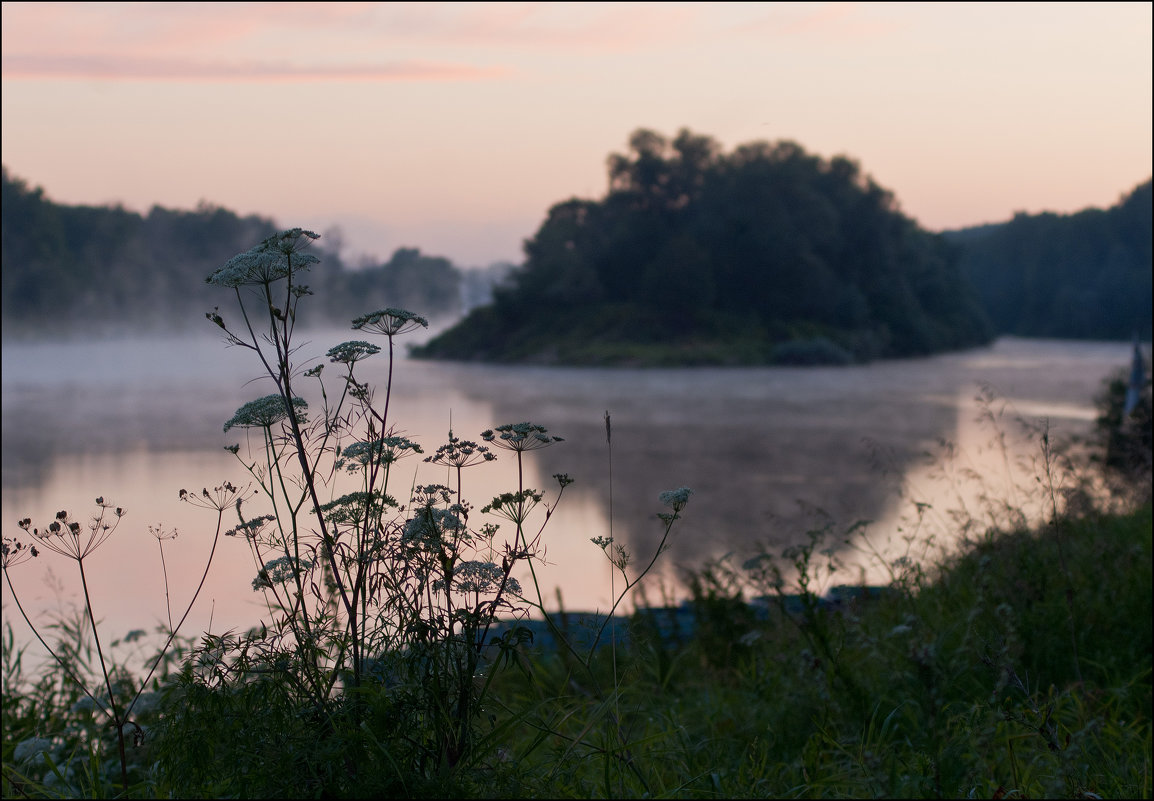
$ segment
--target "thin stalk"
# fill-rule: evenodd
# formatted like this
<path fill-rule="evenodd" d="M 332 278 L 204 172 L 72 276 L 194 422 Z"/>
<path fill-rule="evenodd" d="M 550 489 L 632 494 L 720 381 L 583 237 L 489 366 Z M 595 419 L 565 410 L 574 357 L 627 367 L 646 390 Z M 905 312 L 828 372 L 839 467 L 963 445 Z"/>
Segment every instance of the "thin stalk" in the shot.
<path fill-rule="evenodd" d="M 94 616 L 83 563 L 83 556 L 77 556 L 77 561 L 82 581 L 86 610 L 93 629 L 93 635 L 102 672 L 109 695 L 113 721 L 116 728 L 118 749 L 121 766 L 121 776 L 124 789 L 127 794 L 129 788 L 127 770 L 127 762 L 123 728 L 124 721 L 117 708 L 116 701 L 106 663 L 103 654 L 97 625 Z"/>

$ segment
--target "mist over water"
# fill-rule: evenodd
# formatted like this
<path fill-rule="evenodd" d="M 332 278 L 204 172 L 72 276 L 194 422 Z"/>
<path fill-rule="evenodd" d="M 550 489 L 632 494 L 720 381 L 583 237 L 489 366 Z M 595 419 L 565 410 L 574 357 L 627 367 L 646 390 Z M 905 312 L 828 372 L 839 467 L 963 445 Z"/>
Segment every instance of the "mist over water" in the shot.
<path fill-rule="evenodd" d="M 882 540 L 895 535 L 912 498 L 933 504 L 943 513 L 958 488 L 937 485 L 924 457 L 942 440 L 957 444 L 958 468 L 968 467 L 1010 493 L 1017 458 L 1030 456 L 1033 445 L 1013 435 L 1012 417 L 1048 418 L 1052 436 L 1090 433 L 1101 378 L 1129 362 L 1128 344 L 1002 339 L 991 347 L 929 358 L 842 368 L 726 368 L 648 369 L 488 366 L 399 360 L 389 419 L 430 454 L 453 433 L 479 442 L 482 429 L 528 420 L 566 441 L 528 455 L 526 484 L 556 497 L 555 472 L 575 478 L 545 529 L 547 569 L 538 572 L 549 601 L 559 587 L 567 609 L 607 609 L 611 603 L 609 566 L 590 538 L 610 534 L 610 452 L 606 442 L 605 411 L 612 421 L 612 534 L 628 546 L 638 567 L 647 563 L 661 536 L 659 492 L 687 485 L 694 491 L 649 591 L 650 602 L 682 597 L 677 571 L 729 553 L 750 556 L 759 544 L 775 550 L 803 541 L 821 508 L 841 531 L 860 519 L 873 520 L 869 536 Z M 94 603 L 116 637 L 165 619 L 165 586 L 151 524 L 180 532 L 164 545 L 174 615 L 195 588 L 211 543 L 216 516 L 178 501 L 178 490 L 247 483 L 245 471 L 223 447 L 240 441 L 245 456 L 245 433 L 221 428 L 241 404 L 273 391 L 253 354 L 206 334 L 179 338 L 132 338 L 98 342 L 5 344 L 3 348 L 3 526 L 7 535 L 24 516 L 43 526 L 62 508 L 83 522 L 93 513 L 97 495 L 129 510 L 116 533 L 91 559 Z M 255 570 L 243 541 L 222 539 L 205 589 L 183 633 L 249 627 L 261 616 L 261 597 L 250 589 Z M 78 599 L 74 564 L 49 555 L 16 567 L 12 577 L 31 612 Z M 516 488 L 516 460 L 501 450 L 497 462 L 464 471 L 464 492 L 477 511 L 496 494 Z M 395 468 L 389 491 L 403 501 L 413 483 L 449 483 L 445 470 L 410 457 Z M 993 447 L 998 432 L 974 423 L 982 408 L 973 401 L 985 383 L 997 394 L 991 408 L 1003 412 L 1010 454 Z M 357 333 L 338 329 L 306 333 L 299 365 Z M 382 400 L 387 364 L 382 354 L 361 377 L 377 382 Z M 5 618 L 21 626 L 4 586 Z"/>

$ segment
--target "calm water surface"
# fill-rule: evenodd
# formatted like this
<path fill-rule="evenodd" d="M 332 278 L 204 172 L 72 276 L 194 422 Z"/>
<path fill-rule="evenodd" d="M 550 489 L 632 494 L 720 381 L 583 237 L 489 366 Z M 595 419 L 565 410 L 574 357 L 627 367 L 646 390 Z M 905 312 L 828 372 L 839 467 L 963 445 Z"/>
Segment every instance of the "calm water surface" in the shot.
<path fill-rule="evenodd" d="M 1092 403 L 1104 376 L 1129 364 L 1128 344 L 1004 339 L 987 348 L 935 357 L 845 368 L 610 369 L 480 366 L 402 360 L 397 366 L 390 417 L 429 454 L 446 441 L 446 430 L 478 441 L 481 430 L 525 419 L 543 425 L 566 441 L 530 455 L 528 485 L 555 493 L 554 473 L 565 472 L 575 479 L 546 527 L 543 587 L 551 600 L 557 587 L 568 609 L 606 609 L 611 603 L 610 568 L 589 538 L 610 534 L 610 458 L 603 417 L 608 409 L 612 422 L 612 534 L 632 550 L 635 563 L 647 563 L 660 534 L 658 493 L 685 485 L 695 490 L 648 595 L 652 602 L 683 596 L 678 571 L 731 552 L 738 560 L 762 544 L 776 550 L 802 540 L 822 509 L 839 531 L 862 519 L 875 521 L 864 531 L 877 545 L 911 531 L 912 501 L 933 504 L 922 530 L 949 537 L 948 511 L 962 504 L 979 515 L 984 491 L 1030 509 L 1034 503 L 1024 491 L 1037 448 L 1019 433 L 1014 419 L 1047 420 L 1054 436 L 1089 433 L 1094 415 Z M 243 468 L 221 447 L 238 441 L 237 431 L 222 433 L 222 425 L 242 403 L 272 391 L 249 354 L 208 335 L 179 339 L 145 338 L 83 343 L 3 344 L 3 532 L 10 536 L 23 516 L 45 526 L 61 508 L 84 521 L 99 495 L 129 511 L 114 535 L 90 560 L 92 599 L 114 637 L 165 618 L 165 582 L 151 525 L 179 531 L 164 550 L 173 607 L 187 599 L 199 580 L 214 531 L 215 515 L 178 502 L 178 490 L 246 482 Z M 225 538 L 185 633 L 248 627 L 260 619 L 260 598 L 250 590 L 255 570 L 244 543 Z M 26 605 L 39 612 L 80 598 L 74 564 L 50 554 L 17 567 L 12 577 Z M 465 493 L 478 509 L 499 492 L 516 489 L 516 462 L 504 451 L 499 461 L 465 471 Z M 443 469 L 412 459 L 400 462 L 399 484 L 447 482 Z M 302 360 L 351 337 L 344 331 L 314 332 Z M 4 614 L 19 630 L 23 627 L 4 585 Z M 985 386 L 995 395 L 986 406 L 974 400 Z M 942 441 L 955 445 L 952 461 L 940 456 Z M 878 565 L 870 565 L 866 579 L 880 578 Z M 985 409 L 999 425 L 978 422 Z"/>

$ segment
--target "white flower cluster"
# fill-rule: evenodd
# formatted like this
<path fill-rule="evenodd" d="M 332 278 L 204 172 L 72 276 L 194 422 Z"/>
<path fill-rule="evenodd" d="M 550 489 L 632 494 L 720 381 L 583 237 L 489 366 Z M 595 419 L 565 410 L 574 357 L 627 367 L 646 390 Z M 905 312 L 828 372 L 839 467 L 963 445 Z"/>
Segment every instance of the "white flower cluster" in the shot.
<path fill-rule="evenodd" d="M 460 592 L 483 594 L 494 593 L 500 590 L 504 575 L 503 571 L 495 563 L 484 561 L 472 560 L 461 563 L 454 568 L 455 589 Z M 519 582 L 514 578 L 510 576 L 505 584 L 505 592 L 515 595 L 520 597 L 522 591 Z"/>
<path fill-rule="evenodd" d="M 318 263 L 319 259 L 313 255 L 299 253 L 320 235 L 298 227 L 271 236 L 250 250 L 235 256 L 206 279 L 206 283 L 227 288 L 235 288 L 248 285 L 266 285 L 299 271 L 307 270 L 311 264 Z"/>
<path fill-rule="evenodd" d="M 387 465 L 395 462 L 411 451 L 418 454 L 424 451 L 418 444 L 402 436 L 390 436 L 372 441 L 356 441 L 342 448 L 336 464 L 338 469 L 343 468 L 350 472 L 354 472 L 372 463 Z"/>
<path fill-rule="evenodd" d="M 335 346 L 326 353 L 331 362 L 351 365 L 363 359 L 380 352 L 380 347 L 364 341 L 348 341 Z"/>
<path fill-rule="evenodd" d="M 434 546 L 441 543 L 444 533 L 457 533 L 464 530 L 464 524 L 460 517 L 452 510 L 441 509 L 434 507 L 427 507 L 420 510 L 417 515 L 410 519 L 404 526 L 403 537 L 406 542 L 417 543 Z"/>
<path fill-rule="evenodd" d="M 672 508 L 676 511 L 680 511 L 687 503 L 692 490 L 686 487 L 682 487 L 675 490 L 665 491 L 659 494 L 659 499 L 663 504 Z"/>
<path fill-rule="evenodd" d="M 240 407 L 231 419 L 224 426 L 224 432 L 233 427 L 262 427 L 267 428 L 288 416 L 288 407 L 282 395 L 272 394 L 259 399 L 251 401 Z M 294 407 L 303 410 L 307 408 L 307 402 L 299 397 L 293 397 L 292 402 Z"/>
<path fill-rule="evenodd" d="M 267 562 L 252 583 L 254 591 L 269 589 L 278 584 L 283 583 L 297 576 L 302 572 L 311 569 L 313 562 L 307 559 L 297 560 L 291 557 L 286 556 Z"/>

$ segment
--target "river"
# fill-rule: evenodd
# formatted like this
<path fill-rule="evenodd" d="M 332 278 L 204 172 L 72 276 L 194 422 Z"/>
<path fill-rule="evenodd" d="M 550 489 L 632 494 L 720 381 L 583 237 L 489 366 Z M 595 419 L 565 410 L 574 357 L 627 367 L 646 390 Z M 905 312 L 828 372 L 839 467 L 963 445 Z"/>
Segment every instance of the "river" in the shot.
<path fill-rule="evenodd" d="M 557 589 L 567 609 L 606 610 L 621 583 L 590 538 L 611 534 L 633 552 L 634 564 L 646 564 L 661 535 L 659 492 L 684 486 L 694 491 L 647 590 L 650 603 L 684 598 L 682 571 L 731 552 L 738 562 L 761 545 L 774 551 L 804 540 L 806 530 L 829 520 L 835 535 L 859 520 L 874 521 L 861 531 L 877 546 L 917 533 L 946 545 L 957 529 L 950 512 L 963 504 L 976 520 L 996 519 L 999 500 L 1037 515 L 1042 499 L 1032 485 L 1038 448 L 1017 425 L 1046 420 L 1054 438 L 1090 434 L 1102 378 L 1129 363 L 1128 344 L 1003 338 L 985 349 L 843 368 L 717 368 L 661 369 L 515 367 L 399 360 L 390 417 L 429 454 L 445 441 L 450 424 L 457 436 L 478 441 L 481 430 L 526 420 L 543 425 L 565 441 L 529 455 L 527 484 L 555 494 L 554 472 L 574 478 L 545 529 L 547 567 L 540 575 L 546 600 L 554 607 Z M 22 517 L 45 526 L 61 508 L 84 522 L 100 496 L 128 510 L 115 534 L 88 561 L 93 604 L 113 636 L 166 619 L 165 576 L 149 525 L 179 532 L 163 546 L 173 614 L 195 589 L 211 542 L 215 516 L 178 501 L 178 491 L 246 481 L 242 467 L 222 448 L 239 438 L 221 427 L 240 405 L 269 391 L 251 355 L 207 334 L 180 338 L 148 337 L 83 342 L 3 344 L 3 533 L 10 537 Z M 255 569 L 243 542 L 225 538 L 184 633 L 249 627 L 260 618 L 260 598 L 250 588 Z M 80 601 L 75 564 L 47 553 L 10 571 L 23 603 L 41 620 L 52 609 Z M 479 509 L 497 493 L 517 488 L 515 462 L 502 451 L 500 461 L 465 471 L 465 494 Z M 409 458 L 393 487 L 447 481 L 444 469 Z M 355 333 L 318 330 L 301 354 L 301 364 Z M 830 582 L 884 579 L 878 562 L 845 569 Z M 26 633 L 4 584 L 4 618 Z M 605 412 L 612 420 L 612 451 L 606 443 Z M 917 525 L 914 502 L 927 504 Z"/>

